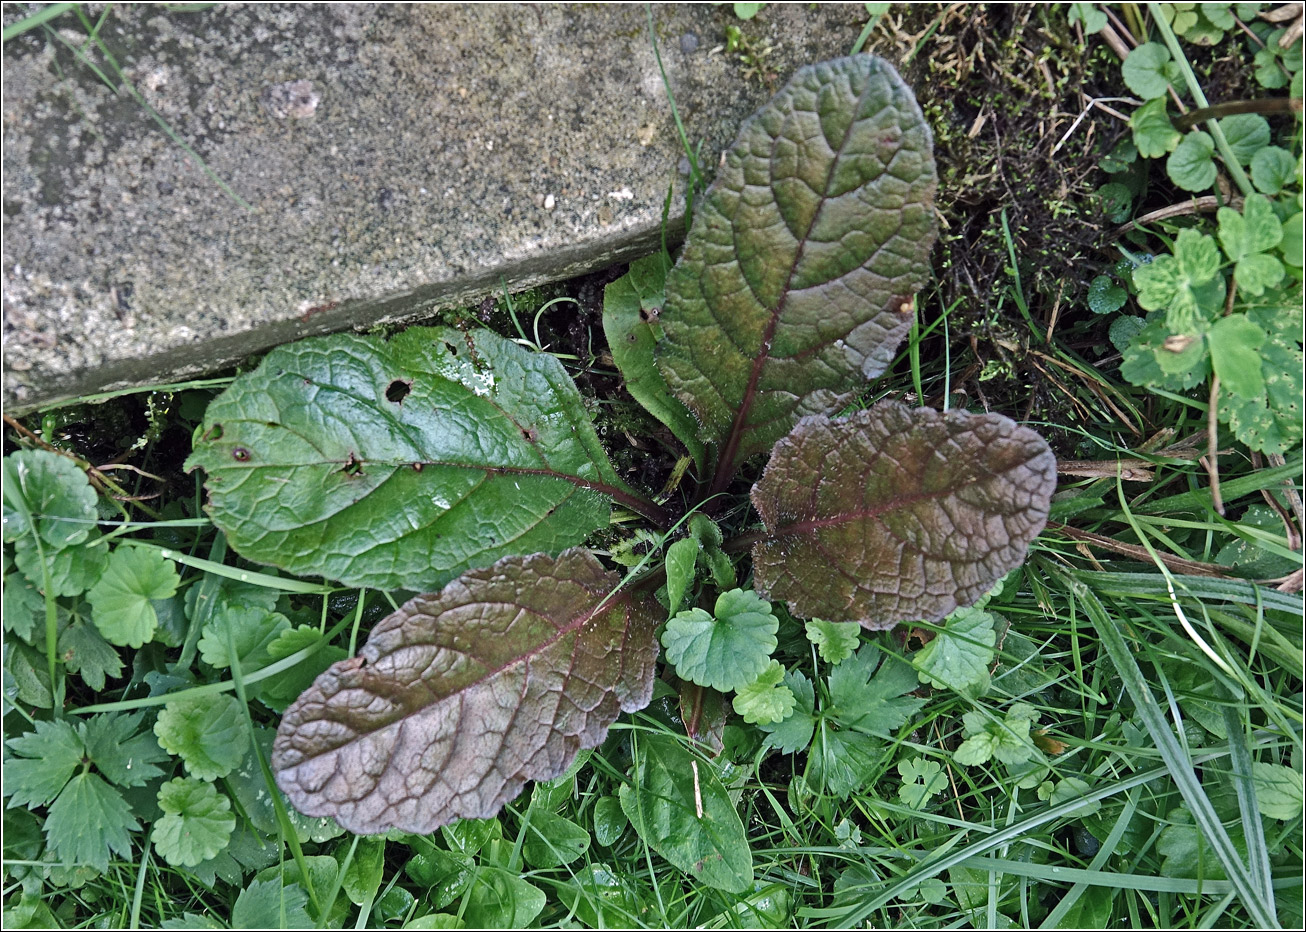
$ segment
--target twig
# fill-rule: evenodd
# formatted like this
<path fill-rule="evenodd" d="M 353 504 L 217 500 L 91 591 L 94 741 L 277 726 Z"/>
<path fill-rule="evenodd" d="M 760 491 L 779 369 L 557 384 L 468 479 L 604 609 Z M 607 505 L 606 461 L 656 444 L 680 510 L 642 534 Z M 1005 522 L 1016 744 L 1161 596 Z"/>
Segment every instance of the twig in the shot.
<path fill-rule="evenodd" d="M 1077 529 L 1055 522 L 1049 522 L 1046 528 L 1059 532 L 1072 539 L 1082 541 L 1146 563 L 1153 563 L 1152 555 L 1144 547 L 1124 543 L 1105 536 Z M 1213 564 L 1200 562 L 1157 552 L 1156 558 L 1169 569 L 1177 572 L 1208 577 L 1234 579 L 1224 571 L 1224 567 Z"/>
<path fill-rule="evenodd" d="M 1213 506 L 1219 515 L 1224 516 L 1225 512 L 1220 491 L 1218 464 L 1218 401 L 1220 382 L 1218 375 L 1213 374 L 1207 416 L 1208 452 L 1203 461 L 1209 476 Z"/>
<path fill-rule="evenodd" d="M 1115 229 L 1111 235 L 1116 238 L 1137 227 L 1153 222 L 1169 219 L 1194 213 L 1207 212 L 1217 209 L 1222 206 L 1229 206 L 1236 210 L 1242 211 L 1243 200 L 1240 196 L 1222 201 L 1213 194 L 1195 198 L 1185 203 L 1172 205 L 1154 210 L 1135 219 Z"/>
<path fill-rule="evenodd" d="M 1302 113 L 1303 103 L 1302 99 L 1287 97 L 1274 97 L 1249 100 L 1230 101 L 1195 110 L 1176 118 L 1173 122 L 1174 128 L 1182 133 L 1190 129 L 1199 122 L 1209 119 L 1217 119 L 1232 115 L 1249 113 L 1270 114 Z"/>

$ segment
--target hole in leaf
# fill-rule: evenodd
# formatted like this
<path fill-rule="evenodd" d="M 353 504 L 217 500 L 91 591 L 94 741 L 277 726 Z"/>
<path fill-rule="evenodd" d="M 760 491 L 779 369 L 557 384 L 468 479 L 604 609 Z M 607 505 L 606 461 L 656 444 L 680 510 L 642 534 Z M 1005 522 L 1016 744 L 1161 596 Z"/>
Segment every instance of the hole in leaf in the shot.
<path fill-rule="evenodd" d="M 411 381 L 407 381 L 396 379 L 389 383 L 385 391 L 385 396 L 388 401 L 396 404 L 401 403 L 411 390 Z"/>
<path fill-rule="evenodd" d="M 655 307 L 646 309 L 641 307 L 639 311 L 639 315 L 641 320 L 646 323 L 652 322 L 658 319 L 661 308 Z"/>
<path fill-rule="evenodd" d="M 633 343 L 637 342 L 637 335 L 633 333 L 629 333 L 626 338 L 629 343 Z"/>
<path fill-rule="evenodd" d="M 340 471 L 350 477 L 355 477 L 363 475 L 363 468 L 362 463 L 352 450 L 344 465 Z"/>
<path fill-rule="evenodd" d="M 536 442 L 538 435 L 537 431 L 533 427 L 522 429 L 523 438 L 532 443 Z"/>
<path fill-rule="evenodd" d="M 240 462 L 247 462 L 251 457 L 251 453 L 245 448 L 241 447 L 237 447 L 232 450 L 232 455 L 234 459 Z"/>
<path fill-rule="evenodd" d="M 445 347 L 451 355 L 456 357 L 458 355 L 456 347 L 451 343 L 445 340 L 444 345 Z"/>
<path fill-rule="evenodd" d="M 223 428 L 221 424 L 214 424 L 203 436 L 202 440 L 209 441 L 215 441 L 221 439 L 223 432 Z"/>

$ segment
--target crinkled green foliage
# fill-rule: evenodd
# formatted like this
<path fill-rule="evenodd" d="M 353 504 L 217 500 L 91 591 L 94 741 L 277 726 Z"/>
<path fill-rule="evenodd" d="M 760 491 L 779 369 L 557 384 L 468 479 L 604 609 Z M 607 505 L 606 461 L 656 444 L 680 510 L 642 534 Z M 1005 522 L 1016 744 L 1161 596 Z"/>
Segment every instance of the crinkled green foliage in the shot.
<path fill-rule="evenodd" d="M 796 702 L 794 695 L 782 682 L 785 672 L 783 667 L 777 660 L 772 660 L 769 665 L 755 681 L 739 689 L 731 704 L 734 709 L 747 723 L 765 725 L 781 721 L 793 712 Z"/>
<path fill-rule="evenodd" d="M 238 701 L 230 695 L 209 695 L 176 699 L 168 702 L 155 723 L 154 732 L 160 745 L 170 753 L 181 757 L 189 773 L 202 780 L 211 780 L 225 776 L 241 763 L 249 747 L 249 726 Z"/>
<path fill-rule="evenodd" d="M 166 599 L 174 595 L 180 580 L 172 562 L 166 559 L 159 550 L 147 547 L 117 547 L 110 556 L 108 565 L 87 597 L 92 607 L 92 618 L 101 633 L 110 644 L 138 648 L 151 640 L 158 623 L 157 614 L 151 600 Z"/>
<path fill-rule="evenodd" d="M 805 632 L 809 641 L 816 646 L 821 659 L 834 664 L 838 664 L 853 654 L 860 642 L 861 626 L 855 622 L 828 622 L 817 618 L 809 620 L 805 623 Z"/>
<path fill-rule="evenodd" d="M 302 574 L 326 576 L 352 586 L 435 589 L 465 569 L 488 565 L 504 555 L 542 551 L 556 554 L 606 523 L 611 498 L 629 494 L 603 452 L 578 392 L 558 360 L 485 331 L 470 333 L 440 328 L 411 328 L 389 339 L 340 335 L 280 347 L 209 406 L 200 439 L 186 465 L 206 470 L 212 519 L 241 554 Z"/>
<path fill-rule="evenodd" d="M 943 630 L 939 632 L 920 650 L 910 658 L 917 671 L 920 681 L 941 688 L 965 691 L 980 683 L 988 683 L 988 669 L 994 658 L 994 646 L 996 642 L 995 618 L 992 614 L 974 607 L 964 607 L 950 615 Z"/>
<path fill-rule="evenodd" d="M 1218 313 L 1223 297 L 1223 287 L 1219 280 L 1221 259 L 1214 238 L 1191 230 L 1182 230 L 1175 241 L 1173 255 L 1162 255 L 1134 271 L 1134 282 L 1138 289 L 1138 303 L 1146 310 L 1166 310 L 1167 325 L 1173 333 L 1184 334 L 1198 332 L 1203 322 Z"/>
<path fill-rule="evenodd" d="M 995 758 L 1008 765 L 1021 765 L 1041 760 L 1042 754 L 1034 744 L 1030 736 L 1031 725 L 1039 719 L 1039 713 L 1029 704 L 1016 702 L 1012 705 L 1000 720 L 985 710 L 976 709 L 963 715 L 966 737 L 954 753 L 954 761 L 965 766 L 976 766 Z"/>
<path fill-rule="evenodd" d="M 179 778 L 164 783 L 158 790 L 158 803 L 164 815 L 154 823 L 152 839 L 157 851 L 170 865 L 192 867 L 214 857 L 225 848 L 236 825 L 228 797 L 219 794 L 212 784 L 191 778 Z"/>
<path fill-rule="evenodd" d="M 216 668 L 232 667 L 232 646 L 243 672 L 251 672 L 265 666 L 273 660 L 270 649 L 273 642 L 290 629 L 290 622 L 281 614 L 243 606 L 229 606 L 219 611 L 204 627 L 198 645 L 203 661 Z"/>
<path fill-rule="evenodd" d="M 680 613 L 668 622 L 661 639 L 668 661 L 672 663 L 680 676 L 697 684 L 725 692 L 738 689 L 756 680 L 766 668 L 777 645 L 776 634 L 779 624 L 769 603 L 750 591 L 736 589 L 723 592 L 718 598 L 712 615 L 699 608 Z"/>

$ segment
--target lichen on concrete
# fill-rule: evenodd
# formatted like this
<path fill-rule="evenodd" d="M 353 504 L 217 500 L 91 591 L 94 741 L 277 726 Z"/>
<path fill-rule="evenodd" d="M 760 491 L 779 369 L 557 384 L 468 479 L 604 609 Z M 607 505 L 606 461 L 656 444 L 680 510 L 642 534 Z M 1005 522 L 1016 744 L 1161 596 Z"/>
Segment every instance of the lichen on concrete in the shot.
<path fill-rule="evenodd" d="M 4 397 L 6 406 L 20 410 L 94 391 L 195 375 L 303 335 L 414 318 L 497 291 L 568 277 L 650 251 L 660 239 L 663 205 L 683 155 L 640 5 L 361 5 L 218 6 L 198 13 L 171 12 L 157 6 L 115 6 L 100 34 L 136 91 L 234 193 L 232 197 L 124 91 L 112 92 L 58 40 L 37 29 L 6 44 L 4 60 Z M 653 7 L 664 65 L 689 135 L 711 161 L 771 91 L 720 49 L 730 6 Z M 801 64 L 845 54 L 866 16 L 863 4 L 775 6 L 750 25 L 773 50 L 767 64 L 780 82 Z M 87 39 L 73 18 L 52 23 L 71 44 Z M 673 238 L 681 222 L 683 195 L 676 193 L 669 223 Z M 24 14 L 7 5 L 5 23 Z"/>

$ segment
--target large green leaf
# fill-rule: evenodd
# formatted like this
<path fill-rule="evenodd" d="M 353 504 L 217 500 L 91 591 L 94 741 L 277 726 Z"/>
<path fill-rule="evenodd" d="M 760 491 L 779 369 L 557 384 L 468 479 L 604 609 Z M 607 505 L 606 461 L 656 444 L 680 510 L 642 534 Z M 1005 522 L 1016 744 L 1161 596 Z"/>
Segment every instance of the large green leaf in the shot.
<path fill-rule="evenodd" d="M 306 815 L 330 815 L 353 832 L 371 834 L 395 828 L 424 835 L 458 818 L 490 818 L 530 780 L 550 780 L 564 771 L 578 750 L 600 744 L 619 711 L 640 709 L 650 701 L 657 648 L 654 632 L 662 611 L 649 600 L 612 592 L 620 581 L 579 548 L 555 558 L 542 554 L 501 560 L 492 567 L 468 572 L 436 594 L 416 597 L 378 624 L 358 656 L 331 666 L 285 713 L 272 751 L 277 780 L 297 808 Z"/>
<path fill-rule="evenodd" d="M 626 275 L 606 286 L 604 293 L 603 328 L 614 360 L 623 375 L 627 391 L 647 410 L 664 423 L 685 446 L 700 471 L 707 469 L 706 451 L 698 436 L 698 424 L 681 402 L 670 394 L 665 379 L 655 363 L 654 354 L 657 336 L 661 331 L 658 321 L 664 301 L 665 278 L 669 260 L 664 253 L 660 253 L 632 262 Z"/>
<path fill-rule="evenodd" d="M 447 328 L 414 328 L 390 338 L 341 335 L 304 341 L 275 350 L 211 404 L 188 468 L 201 467 L 207 472 L 211 516 L 241 555 L 298 573 L 325 576 L 355 587 L 434 589 L 468 568 L 485 566 L 506 555 L 539 551 L 558 553 L 608 522 L 610 498 L 633 499 L 606 459 L 579 394 L 558 361 L 484 331 L 468 334 Z"/>
<path fill-rule="evenodd" d="M 933 200 L 937 182 L 930 133 L 912 94 L 889 64 L 871 56 L 862 55 L 802 68 L 777 96 L 745 124 L 696 215 L 682 257 L 667 279 L 659 363 L 674 393 L 700 418 L 703 439 L 719 443 L 718 491 L 744 457 L 768 450 L 802 415 L 835 413 L 888 365 L 913 319 L 912 295 L 926 282 L 936 227 Z"/>
<path fill-rule="evenodd" d="M 913 409 L 886 402 L 843 419 L 807 417 L 777 446 L 762 478 L 751 494 L 770 536 L 754 545 L 755 589 L 766 598 L 786 600 L 795 616 L 859 622 L 869 629 L 888 628 L 903 620 L 939 620 L 959 606 L 976 602 L 1007 572 L 1022 563 L 1029 543 L 1044 526 L 1056 480 L 1054 458 L 1043 438 L 1001 416 Z"/>

